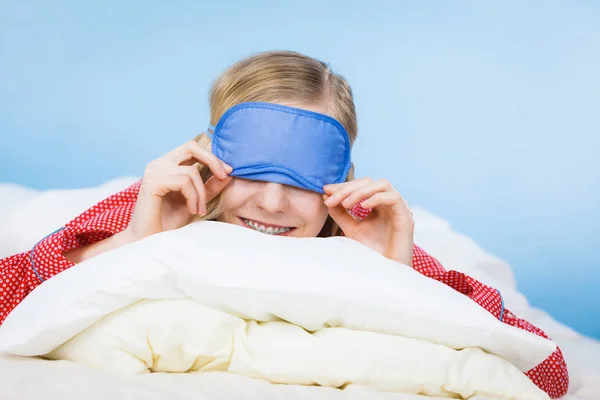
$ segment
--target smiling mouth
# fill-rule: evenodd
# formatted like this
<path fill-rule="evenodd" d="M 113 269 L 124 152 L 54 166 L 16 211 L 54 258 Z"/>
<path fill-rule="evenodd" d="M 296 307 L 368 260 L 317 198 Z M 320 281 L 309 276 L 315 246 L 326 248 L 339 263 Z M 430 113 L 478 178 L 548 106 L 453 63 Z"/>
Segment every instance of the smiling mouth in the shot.
<path fill-rule="evenodd" d="M 295 229 L 295 227 L 289 227 L 273 225 L 251 220 L 244 218 L 240 218 L 241 220 L 247 227 L 265 234 L 274 235 L 285 235 Z"/>

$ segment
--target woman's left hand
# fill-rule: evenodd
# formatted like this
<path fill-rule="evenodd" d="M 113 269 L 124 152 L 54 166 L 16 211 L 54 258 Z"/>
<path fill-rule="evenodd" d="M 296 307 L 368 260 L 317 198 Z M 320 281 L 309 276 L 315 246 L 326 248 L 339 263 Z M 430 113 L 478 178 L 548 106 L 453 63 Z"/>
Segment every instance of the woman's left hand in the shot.
<path fill-rule="evenodd" d="M 373 181 L 367 177 L 343 183 L 324 186 L 325 195 L 323 195 L 325 202 L 329 209 L 329 214 L 342 230 L 345 236 L 358 241 L 371 248 L 388 258 L 409 266 L 412 265 L 414 225 L 412 213 L 398 191 L 386 180 Z M 357 220 L 348 211 L 359 203 L 364 209 L 373 209 L 364 220 Z"/>

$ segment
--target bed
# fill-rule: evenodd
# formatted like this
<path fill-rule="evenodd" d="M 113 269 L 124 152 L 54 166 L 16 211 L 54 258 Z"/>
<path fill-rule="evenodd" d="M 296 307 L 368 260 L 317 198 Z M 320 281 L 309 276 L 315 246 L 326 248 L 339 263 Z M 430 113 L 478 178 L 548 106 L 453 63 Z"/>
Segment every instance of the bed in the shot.
<path fill-rule="evenodd" d="M 380 392 L 360 385 L 350 385 L 342 389 L 302 385 L 281 385 L 226 372 L 179 374 L 160 373 L 136 375 L 121 374 L 102 370 L 69 361 L 58 361 L 0 353 L 0 399 L 36 399 L 42 396 L 65 399 L 143 398 L 148 399 L 227 399 L 231 398 L 348 399 L 360 398 L 385 399 L 416 399 L 437 398 L 409 394 Z M 546 331 L 563 351 L 570 371 L 570 390 L 565 399 L 600 399 L 600 343 L 584 336 L 552 319 L 547 313 L 531 307 L 524 295 L 519 292 L 510 265 L 484 251 L 471 239 L 452 230 L 448 222 L 420 208 L 415 208 L 416 243 L 435 256 L 447 267 L 464 272 L 502 291 L 507 307 Z M 125 177 L 97 187 L 69 190 L 38 191 L 12 184 L 0 184 L 0 258 L 29 249 L 41 238 L 98 201 L 132 183 L 137 178 Z"/>

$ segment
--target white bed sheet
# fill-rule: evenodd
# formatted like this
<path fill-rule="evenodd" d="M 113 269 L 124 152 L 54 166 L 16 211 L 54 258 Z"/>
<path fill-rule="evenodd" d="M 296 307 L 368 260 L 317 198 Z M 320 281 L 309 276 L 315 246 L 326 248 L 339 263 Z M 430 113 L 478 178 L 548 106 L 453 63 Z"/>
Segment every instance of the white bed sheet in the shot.
<path fill-rule="evenodd" d="M 101 371 L 66 361 L 51 361 L 34 358 L 25 358 L 0 353 L 0 400 L 37 400 L 44 398 L 67 400 L 101 400 L 114 399 L 175 400 L 234 399 L 238 400 L 275 399 L 353 400 L 358 399 L 387 400 L 429 400 L 441 398 L 407 394 L 378 392 L 369 388 L 358 386 L 349 386 L 343 390 L 316 386 L 278 385 L 259 380 L 224 372 L 181 374 L 167 374 L 159 373 L 139 375 L 127 375 Z M 487 400 L 487 398 L 479 396 L 473 400 Z"/>
<path fill-rule="evenodd" d="M 328 388 L 285 385 L 275 385 L 262 381 L 225 373 L 195 374 L 150 374 L 138 376 L 121 375 L 96 370 L 66 361 L 50 361 L 32 358 L 24 358 L 0 353 L 0 400 L 37 400 L 44 398 L 67 400 L 126 399 L 232 399 L 283 398 L 287 400 L 300 399 L 379 399 L 421 400 L 433 398 L 406 394 L 379 393 L 367 388 L 351 387 L 341 390 Z M 446 221 L 417 207 L 415 211 L 416 229 L 415 242 L 435 256 L 448 268 L 459 270 L 501 290 L 508 308 L 546 331 L 563 351 L 570 371 L 570 391 L 564 400 L 600 400 L 600 342 L 585 337 L 553 319 L 545 312 L 531 307 L 522 293 L 518 292 L 511 268 L 507 263 L 485 252 L 472 239 L 453 231 Z M 137 178 L 122 178 L 94 188 L 40 192 L 10 184 L 0 184 L 0 199 L 5 199 L 0 208 L 0 258 L 28 249 L 39 239 L 100 200 L 132 183 Z"/>
<path fill-rule="evenodd" d="M 126 375 L 97 370 L 67 361 L 53 361 L 0 354 L 0 400 L 37 400 L 44 398 L 67 400 L 96 400 L 119 399 L 169 400 L 274 399 L 352 400 L 357 399 L 388 400 L 429 400 L 437 398 L 406 394 L 378 392 L 368 388 L 357 386 L 350 386 L 342 390 L 313 386 L 279 385 L 228 373 L 162 374 Z M 588 379 L 573 386 L 564 400 L 596 400 L 600 398 L 600 384 L 598 380 Z M 476 397 L 472 400 L 486 400 L 486 397 Z"/>

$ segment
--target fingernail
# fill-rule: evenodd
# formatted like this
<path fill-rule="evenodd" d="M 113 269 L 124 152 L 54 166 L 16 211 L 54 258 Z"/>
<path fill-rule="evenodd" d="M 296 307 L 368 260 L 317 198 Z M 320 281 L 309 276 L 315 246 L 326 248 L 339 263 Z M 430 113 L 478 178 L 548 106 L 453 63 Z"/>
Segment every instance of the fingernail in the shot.
<path fill-rule="evenodd" d="M 342 205 L 345 206 L 347 206 L 350 202 L 350 200 L 348 199 L 346 199 L 342 201 Z"/>
<path fill-rule="evenodd" d="M 330 197 L 326 199 L 325 202 L 326 205 L 331 205 L 332 203 L 332 198 Z"/>
<path fill-rule="evenodd" d="M 225 173 L 230 173 L 234 170 L 233 169 L 230 165 L 223 163 L 224 169 L 227 172 Z"/>

